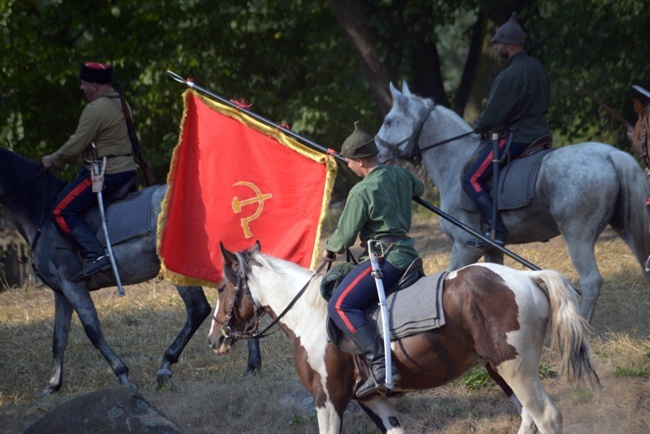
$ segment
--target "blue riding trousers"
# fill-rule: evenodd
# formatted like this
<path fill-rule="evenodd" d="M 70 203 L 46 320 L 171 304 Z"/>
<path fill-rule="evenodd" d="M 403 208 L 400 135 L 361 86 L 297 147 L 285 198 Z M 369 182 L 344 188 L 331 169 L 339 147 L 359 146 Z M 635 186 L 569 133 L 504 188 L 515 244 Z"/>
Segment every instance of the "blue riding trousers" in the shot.
<path fill-rule="evenodd" d="M 378 294 L 375 280 L 371 274 L 371 261 L 367 260 L 359 264 L 349 273 L 345 277 L 334 291 L 328 305 L 328 312 L 330 317 L 338 327 L 348 336 L 367 323 L 363 310 L 370 304 L 378 302 Z M 383 283 L 387 296 L 392 286 L 401 278 L 406 270 L 399 270 L 383 259 L 379 261 L 383 276 Z"/>
<path fill-rule="evenodd" d="M 481 195 L 490 195 L 486 188 L 486 184 L 493 176 L 494 169 L 493 162 L 493 147 L 491 141 L 484 141 L 479 149 L 481 149 L 476 160 L 464 174 L 462 178 L 462 186 L 466 193 L 476 202 Z M 514 159 L 520 156 L 526 150 L 529 145 L 528 143 L 516 143 L 512 142 L 509 151 L 510 159 Z M 500 139 L 498 145 L 498 158 L 501 162 L 498 167 L 503 168 L 507 163 L 507 159 L 502 158 L 505 150 L 506 139 Z"/>
<path fill-rule="evenodd" d="M 63 189 L 53 207 L 52 213 L 52 217 L 57 227 L 62 233 L 67 234 L 74 228 L 83 224 L 82 217 L 84 212 L 91 208 L 98 205 L 97 198 L 97 194 L 92 192 L 92 186 L 91 173 L 87 168 L 83 167 L 79 172 L 76 178 Z M 132 179 L 138 174 L 136 170 L 110 174 L 105 174 L 104 181 L 103 196 L 107 197 Z"/>

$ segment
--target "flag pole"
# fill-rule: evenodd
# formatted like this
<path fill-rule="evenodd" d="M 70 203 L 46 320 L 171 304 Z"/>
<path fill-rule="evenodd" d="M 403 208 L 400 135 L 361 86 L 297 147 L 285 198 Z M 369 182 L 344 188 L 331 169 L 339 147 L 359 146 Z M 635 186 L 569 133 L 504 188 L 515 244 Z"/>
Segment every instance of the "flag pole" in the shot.
<path fill-rule="evenodd" d="M 192 79 L 185 79 L 173 71 L 167 70 L 167 74 L 174 80 L 189 87 L 208 97 L 238 110 L 267 125 L 274 127 L 303 144 L 335 157 L 340 161 L 347 162 L 345 158 L 336 152 L 306 138 L 253 112 L 234 103 L 198 85 Z M 540 270 L 540 268 L 519 256 L 513 252 L 481 234 L 457 219 L 446 213 L 419 197 L 414 197 L 413 200 L 422 206 L 467 232 L 491 245 L 494 249 L 498 250 L 527 267 L 533 270 Z"/>

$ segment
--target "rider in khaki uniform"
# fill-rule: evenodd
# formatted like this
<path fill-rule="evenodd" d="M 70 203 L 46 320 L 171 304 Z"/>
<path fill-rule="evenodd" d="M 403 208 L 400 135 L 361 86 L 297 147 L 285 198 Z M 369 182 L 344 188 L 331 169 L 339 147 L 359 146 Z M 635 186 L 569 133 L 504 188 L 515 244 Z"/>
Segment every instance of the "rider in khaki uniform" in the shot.
<path fill-rule="evenodd" d="M 408 267 L 418 256 L 411 239 L 407 235 L 411 227 L 411 205 L 413 196 L 420 197 L 424 191 L 423 183 L 405 168 L 384 166 L 378 162 L 378 152 L 374 139 L 365 133 L 355 121 L 355 130 L 344 142 L 341 153 L 348 161 L 348 167 L 363 179 L 350 190 L 337 229 L 327 242 L 323 256 L 331 260 L 354 244 L 358 236 L 362 242 L 379 239 L 386 253 L 380 264 L 382 270 L 384 287 L 388 290 L 401 278 Z M 370 364 L 372 375 L 357 391 L 356 395 L 360 398 L 369 395 L 385 383 L 386 371 L 383 339 L 368 325 L 363 310 L 367 306 L 378 301 L 377 289 L 368 255 L 364 253 L 360 258 L 360 263 L 343 279 L 334 292 L 328 304 L 328 313 L 336 325 L 359 347 Z M 399 381 L 398 369 L 395 365 L 391 366 L 393 381 Z"/>
<path fill-rule="evenodd" d="M 106 64 L 85 62 L 81 66 L 80 76 L 81 82 L 80 89 L 84 92 L 89 102 L 81 114 L 77 130 L 60 149 L 52 154 L 43 156 L 42 161 L 44 168 L 61 167 L 81 157 L 83 166 L 75 179 L 62 191 L 53 207 L 52 217 L 57 227 L 62 233 L 70 236 L 73 244 L 84 258 L 86 265 L 82 271 L 72 278 L 75 283 L 100 272 L 110 270 L 110 259 L 105 255 L 104 248 L 93 233 L 82 221 L 83 215 L 89 208 L 97 206 L 97 194 L 92 192 L 91 174 L 93 157 L 93 143 L 100 160 L 107 155 L 103 193 L 108 196 L 136 177 L 137 170 L 119 95 L 111 85 L 113 68 Z"/>

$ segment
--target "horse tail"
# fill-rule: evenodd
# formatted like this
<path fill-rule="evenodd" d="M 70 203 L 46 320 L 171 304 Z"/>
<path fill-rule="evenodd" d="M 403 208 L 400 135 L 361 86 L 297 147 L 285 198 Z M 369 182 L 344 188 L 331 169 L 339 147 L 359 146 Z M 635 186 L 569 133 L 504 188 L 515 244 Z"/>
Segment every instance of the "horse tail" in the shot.
<path fill-rule="evenodd" d="M 650 195 L 650 186 L 636 160 L 630 154 L 620 151 L 613 151 L 609 156 L 621 182 L 621 188 L 617 210 L 610 223 L 615 230 L 626 242 L 642 266 L 650 254 L 650 217 L 644 206 Z"/>
<path fill-rule="evenodd" d="M 567 372 L 569 377 L 581 381 L 586 377 L 591 385 L 601 385 L 593 366 L 591 347 L 589 341 L 591 328 L 588 322 L 580 313 L 578 306 L 577 292 L 565 276 L 554 270 L 542 270 L 538 271 L 527 271 L 537 284 L 544 283 L 547 289 L 551 307 L 551 349 L 559 352 L 561 373 Z"/>

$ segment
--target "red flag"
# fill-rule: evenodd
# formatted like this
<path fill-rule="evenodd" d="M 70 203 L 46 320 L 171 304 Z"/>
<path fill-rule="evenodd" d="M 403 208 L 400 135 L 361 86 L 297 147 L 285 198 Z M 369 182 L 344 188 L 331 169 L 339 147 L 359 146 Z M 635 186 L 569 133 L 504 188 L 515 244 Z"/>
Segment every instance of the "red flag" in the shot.
<path fill-rule="evenodd" d="M 163 203 L 158 232 L 158 251 L 161 261 L 163 275 L 176 283 L 214 285 L 222 279 L 222 260 L 219 245 L 220 240 L 230 250 L 240 250 L 250 247 L 259 239 L 263 252 L 297 263 L 305 267 L 314 267 L 319 254 L 320 223 L 325 213 L 334 181 L 336 166 L 334 158 L 303 145 L 273 127 L 267 125 L 236 109 L 203 97 L 191 89 L 184 93 L 185 106 L 179 142 L 174 151 L 168 180 L 169 188 Z"/>

